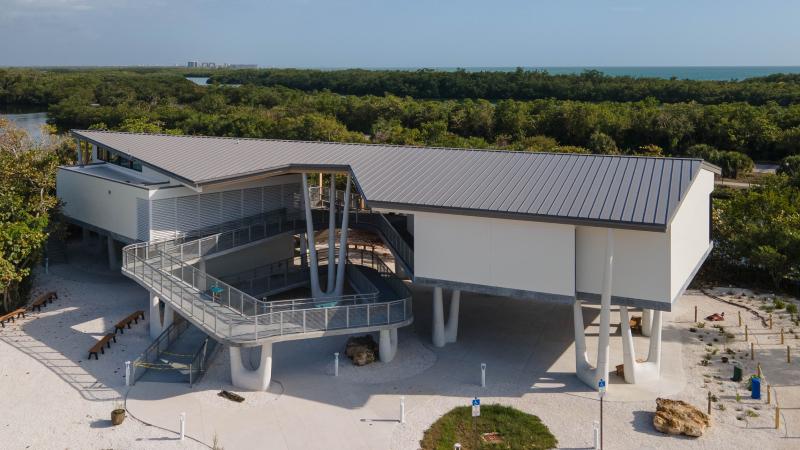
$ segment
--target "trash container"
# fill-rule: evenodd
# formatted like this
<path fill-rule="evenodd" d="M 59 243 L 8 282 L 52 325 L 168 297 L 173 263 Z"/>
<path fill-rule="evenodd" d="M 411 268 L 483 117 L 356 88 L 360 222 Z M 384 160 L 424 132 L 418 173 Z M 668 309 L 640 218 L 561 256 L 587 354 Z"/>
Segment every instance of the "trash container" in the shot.
<path fill-rule="evenodd" d="M 737 382 L 743 381 L 742 380 L 742 376 L 743 370 L 742 372 L 742 368 L 738 363 L 733 366 L 733 376 L 731 380 Z"/>
<path fill-rule="evenodd" d="M 760 399 L 761 397 L 761 379 L 755 376 L 751 378 L 752 386 L 751 398 L 754 399 Z"/>

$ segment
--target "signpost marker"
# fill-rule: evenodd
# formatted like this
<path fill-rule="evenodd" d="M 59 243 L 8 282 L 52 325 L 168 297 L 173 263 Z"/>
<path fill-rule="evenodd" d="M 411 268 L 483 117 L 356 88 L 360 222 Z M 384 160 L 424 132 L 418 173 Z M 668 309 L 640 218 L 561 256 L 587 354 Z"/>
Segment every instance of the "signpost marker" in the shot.
<path fill-rule="evenodd" d="M 477 438 L 478 440 L 477 433 L 477 420 L 480 415 L 480 399 L 476 396 L 472 401 L 472 406 L 473 428 L 476 440 L 476 448 L 478 443 Z"/>
<path fill-rule="evenodd" d="M 605 395 L 606 391 L 606 380 L 601 378 L 598 383 L 598 389 L 600 401 L 600 449 L 602 450 L 603 446 L 603 399 Z"/>

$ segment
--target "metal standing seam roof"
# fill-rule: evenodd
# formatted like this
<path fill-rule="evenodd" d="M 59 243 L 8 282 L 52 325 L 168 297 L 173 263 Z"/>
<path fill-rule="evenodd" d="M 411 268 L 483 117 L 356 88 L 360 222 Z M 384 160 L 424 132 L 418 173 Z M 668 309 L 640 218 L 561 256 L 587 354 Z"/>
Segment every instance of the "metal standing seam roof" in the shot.
<path fill-rule="evenodd" d="M 150 134 L 73 130 L 74 136 L 140 161 L 144 165 L 196 187 L 264 174 L 328 168 L 351 171 L 357 187 L 371 207 L 407 210 L 447 212 L 461 214 L 659 231 L 664 231 L 702 167 L 715 172 L 720 170 L 697 159 L 500 151 L 361 144 Z"/>

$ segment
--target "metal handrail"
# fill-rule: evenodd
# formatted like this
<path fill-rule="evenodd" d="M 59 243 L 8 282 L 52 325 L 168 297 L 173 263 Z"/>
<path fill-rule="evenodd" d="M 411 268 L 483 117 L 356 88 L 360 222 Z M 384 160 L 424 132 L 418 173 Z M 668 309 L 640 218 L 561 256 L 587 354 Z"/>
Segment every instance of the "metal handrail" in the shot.
<path fill-rule="evenodd" d="M 371 267 L 379 272 L 401 298 L 390 302 L 377 303 L 379 293 L 353 294 L 321 299 L 296 299 L 274 302 L 260 300 L 196 268 L 183 260 L 213 253 L 203 253 L 203 243 L 213 242 L 210 251 L 216 252 L 233 248 L 271 236 L 269 225 L 277 225 L 276 234 L 305 229 L 305 222 L 283 212 L 278 223 L 270 217 L 260 221 L 251 221 L 245 227 L 189 241 L 182 237 L 167 241 L 157 241 L 133 244 L 123 248 L 123 271 L 143 282 L 184 312 L 188 317 L 196 319 L 202 327 L 216 334 L 222 334 L 241 342 L 306 332 L 381 325 L 403 322 L 410 318 L 411 309 L 410 292 L 403 282 L 397 278 L 374 252 L 356 251 L 363 264 L 368 260 Z M 264 226 L 264 233 L 253 233 L 254 227 Z M 315 223 L 323 218 L 318 214 Z M 320 260 L 327 258 L 321 253 Z M 224 244 L 220 246 L 220 235 Z"/>

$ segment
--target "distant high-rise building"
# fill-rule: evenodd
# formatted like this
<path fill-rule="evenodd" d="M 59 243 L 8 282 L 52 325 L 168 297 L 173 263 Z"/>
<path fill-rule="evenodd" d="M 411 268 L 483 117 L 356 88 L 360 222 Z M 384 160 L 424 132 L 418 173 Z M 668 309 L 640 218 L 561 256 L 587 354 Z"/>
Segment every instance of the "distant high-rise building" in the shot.
<path fill-rule="evenodd" d="M 197 61 L 188 61 L 187 66 L 187 67 L 191 68 L 195 68 L 199 66 L 199 62 Z"/>

